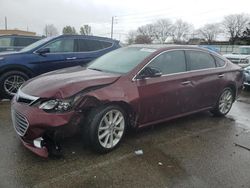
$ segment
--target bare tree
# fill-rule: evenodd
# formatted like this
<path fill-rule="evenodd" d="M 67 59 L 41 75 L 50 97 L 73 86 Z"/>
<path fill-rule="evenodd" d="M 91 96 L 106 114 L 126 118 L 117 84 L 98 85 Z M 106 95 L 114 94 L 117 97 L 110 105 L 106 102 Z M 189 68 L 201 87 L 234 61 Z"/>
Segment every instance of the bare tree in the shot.
<path fill-rule="evenodd" d="M 83 35 L 91 35 L 91 26 L 87 25 L 84 25 L 84 26 L 80 28 L 80 34 Z"/>
<path fill-rule="evenodd" d="M 177 43 L 181 43 L 188 40 L 190 35 L 193 30 L 193 26 L 190 24 L 181 20 L 180 18 L 179 20 L 178 20 L 173 24 L 172 29 L 172 37 L 174 42 Z"/>
<path fill-rule="evenodd" d="M 129 45 L 135 43 L 136 35 L 137 37 L 137 32 L 135 31 L 130 31 L 128 34 L 126 41 L 128 45 L 129 43 Z"/>
<path fill-rule="evenodd" d="M 248 15 L 244 14 L 233 14 L 225 17 L 222 23 L 227 33 L 229 34 L 231 43 L 234 44 L 237 39 L 241 36 L 243 31 L 244 31 L 247 26 L 247 25 L 250 21 L 250 19 Z"/>
<path fill-rule="evenodd" d="M 145 35 L 140 35 L 140 34 L 136 36 L 135 41 L 136 44 L 151 44 L 152 42 L 152 40 L 149 36 Z"/>
<path fill-rule="evenodd" d="M 172 22 L 168 19 L 161 19 L 159 20 L 155 23 L 153 29 L 154 27 L 154 35 L 157 41 L 161 43 L 163 43 L 167 40 L 166 39 L 172 35 L 173 27 L 173 26 Z"/>
<path fill-rule="evenodd" d="M 205 40 L 208 44 L 211 44 L 211 42 L 215 41 L 219 34 L 222 33 L 222 30 L 219 23 L 214 23 L 216 24 L 207 24 L 203 26 L 203 27 L 198 30 L 198 32 Z"/>
<path fill-rule="evenodd" d="M 142 26 L 137 29 L 137 31 L 138 35 L 147 36 L 147 38 L 150 38 L 152 42 L 154 39 L 155 41 L 155 26 L 152 24 L 148 24 L 143 26 Z"/>
<path fill-rule="evenodd" d="M 55 36 L 59 34 L 58 30 L 57 29 L 53 24 L 48 24 L 50 25 L 46 25 L 44 29 L 44 34 L 46 37 Z"/>

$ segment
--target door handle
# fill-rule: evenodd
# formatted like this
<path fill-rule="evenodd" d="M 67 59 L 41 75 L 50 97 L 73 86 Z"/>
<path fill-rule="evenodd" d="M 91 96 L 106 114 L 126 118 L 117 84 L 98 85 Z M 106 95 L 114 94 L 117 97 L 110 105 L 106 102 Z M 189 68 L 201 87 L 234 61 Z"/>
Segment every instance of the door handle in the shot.
<path fill-rule="evenodd" d="M 185 81 L 180 83 L 183 85 L 187 85 L 191 83 L 191 81 Z"/>
<path fill-rule="evenodd" d="M 74 60 L 78 58 L 76 57 L 70 57 L 66 58 L 66 60 Z"/>
<path fill-rule="evenodd" d="M 219 78 L 223 78 L 224 76 L 224 74 L 219 74 L 218 76 Z"/>

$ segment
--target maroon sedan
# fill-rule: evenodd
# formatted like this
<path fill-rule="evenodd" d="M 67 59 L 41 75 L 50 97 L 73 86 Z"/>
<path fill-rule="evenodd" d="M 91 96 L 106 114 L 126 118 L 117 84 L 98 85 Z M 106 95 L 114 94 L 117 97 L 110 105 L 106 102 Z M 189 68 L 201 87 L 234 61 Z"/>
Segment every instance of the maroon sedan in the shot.
<path fill-rule="evenodd" d="M 59 144 L 61 139 L 81 132 L 83 137 L 91 146 L 95 150 L 101 153 L 111 151 L 120 143 L 128 127 L 141 127 L 202 111 L 211 111 L 214 115 L 223 116 L 228 113 L 242 86 L 243 80 L 243 73 L 240 68 L 218 54 L 202 48 L 187 46 L 168 46 L 138 45 L 118 49 L 99 58 L 87 67 L 76 67 L 60 70 L 45 74 L 30 80 L 21 87 L 12 101 L 12 118 L 15 130 L 25 146 L 40 156 L 46 157 L 50 154 L 57 154 L 60 149 Z"/>

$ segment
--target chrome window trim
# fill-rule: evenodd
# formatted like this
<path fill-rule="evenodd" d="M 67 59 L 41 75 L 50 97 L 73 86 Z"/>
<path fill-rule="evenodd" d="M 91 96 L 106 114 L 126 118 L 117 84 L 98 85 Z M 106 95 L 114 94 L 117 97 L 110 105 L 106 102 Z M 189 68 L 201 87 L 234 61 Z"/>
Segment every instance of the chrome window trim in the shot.
<path fill-rule="evenodd" d="M 170 50 L 166 50 L 157 55 L 152 59 L 138 71 L 132 79 L 133 82 L 139 80 L 143 80 L 141 79 L 136 79 L 136 78 L 144 68 L 148 65 L 155 59 L 159 56 L 165 53 L 173 51 L 184 51 L 185 54 L 185 51 L 196 51 L 205 53 L 209 54 L 213 57 L 211 54 L 212 53 L 204 52 L 203 50 L 195 49 L 172 49 Z M 216 63 L 216 61 L 214 58 L 215 64 L 216 67 L 212 68 L 201 69 L 197 70 L 189 70 L 182 72 L 168 74 L 164 74 L 159 77 L 162 77 L 176 75 L 180 74 L 184 74 L 188 73 L 204 71 L 206 70 L 219 69 L 225 68 L 228 62 L 226 61 L 225 60 L 225 65 L 221 67 L 218 67 Z M 154 79 L 152 78 L 145 78 L 148 79 Z M 217 57 L 219 58 L 218 55 Z"/>
<path fill-rule="evenodd" d="M 71 52 L 64 52 L 48 53 L 49 54 L 62 54 L 77 53 L 93 53 L 105 50 L 113 47 L 114 46 L 114 42 L 111 42 L 103 40 L 90 39 L 88 40 L 93 40 L 105 42 L 108 42 L 112 44 L 110 47 L 101 49 L 99 50 L 84 52 L 73 52 L 75 51 Z M 38 53 L 37 52 L 37 51 L 45 47 L 50 44 L 59 40 L 63 38 L 58 38 L 58 39 L 51 41 L 44 45 L 38 49 L 32 52 L 35 54 L 40 54 Z M 78 38 L 73 38 L 73 40 L 80 39 Z M 82 40 L 84 40 L 83 38 Z"/>

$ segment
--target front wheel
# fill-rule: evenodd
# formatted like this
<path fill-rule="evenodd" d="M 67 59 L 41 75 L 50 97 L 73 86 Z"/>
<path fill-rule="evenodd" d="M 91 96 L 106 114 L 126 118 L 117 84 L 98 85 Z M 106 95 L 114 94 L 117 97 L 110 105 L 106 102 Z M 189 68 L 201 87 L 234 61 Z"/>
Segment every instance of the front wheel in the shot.
<path fill-rule="evenodd" d="M 230 110 L 232 106 L 234 99 L 234 93 L 232 89 L 230 88 L 225 88 L 221 94 L 219 98 L 215 108 L 211 111 L 214 115 L 219 116 L 225 116 Z"/>
<path fill-rule="evenodd" d="M 126 114 L 124 110 L 118 106 L 116 105 L 108 105 L 110 106 L 106 106 L 98 108 L 94 110 L 90 113 L 89 122 L 87 129 L 89 129 L 88 133 L 91 146 L 94 150 L 101 153 L 105 153 L 110 151 L 117 147 L 122 139 L 125 133 L 126 127 Z"/>
<path fill-rule="evenodd" d="M 25 73 L 18 71 L 10 71 L 5 73 L 1 76 L 0 77 L 0 92 L 1 98 L 7 98 L 9 99 L 13 97 L 18 90 L 21 85 L 29 78 Z"/>

